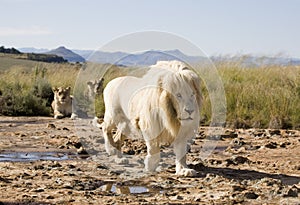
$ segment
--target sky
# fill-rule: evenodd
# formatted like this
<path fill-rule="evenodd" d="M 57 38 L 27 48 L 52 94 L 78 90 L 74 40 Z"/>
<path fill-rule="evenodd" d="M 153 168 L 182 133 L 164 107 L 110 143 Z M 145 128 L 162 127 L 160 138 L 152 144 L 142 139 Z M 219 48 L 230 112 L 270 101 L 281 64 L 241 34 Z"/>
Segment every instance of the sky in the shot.
<path fill-rule="evenodd" d="M 18 48 L 29 47 L 53 49 L 59 46 L 64 46 L 71 49 L 89 49 L 96 50 L 113 40 L 132 33 L 150 31 L 166 32 L 183 38 L 195 45 L 208 55 L 233 55 L 246 54 L 272 56 L 282 56 L 300 58 L 300 0 L 166 0 L 72 0 L 0 0 L 0 45 Z"/>

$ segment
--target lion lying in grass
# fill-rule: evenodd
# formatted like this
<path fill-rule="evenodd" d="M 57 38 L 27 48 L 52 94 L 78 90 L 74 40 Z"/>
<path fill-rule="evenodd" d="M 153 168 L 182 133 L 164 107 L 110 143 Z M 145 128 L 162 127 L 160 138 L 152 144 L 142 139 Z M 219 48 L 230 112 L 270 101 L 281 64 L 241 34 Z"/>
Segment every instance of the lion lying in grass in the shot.
<path fill-rule="evenodd" d="M 72 110 L 72 104 L 73 98 L 70 94 L 71 87 L 64 88 L 62 87 L 53 87 L 52 89 L 54 93 L 54 99 L 51 105 L 53 105 L 52 106 L 54 113 L 54 118 L 56 119 L 60 119 L 66 117 L 71 117 L 71 119 L 75 119 L 77 116 Z"/>
<path fill-rule="evenodd" d="M 186 176 L 194 176 L 196 171 L 188 168 L 186 163 L 187 141 L 192 138 L 199 125 L 200 87 L 200 80 L 197 74 L 187 67 L 184 63 L 177 61 L 161 61 L 151 67 L 147 74 L 140 78 L 130 76 L 120 77 L 110 81 L 104 90 L 105 113 L 104 117 L 104 121 L 101 125 L 105 141 L 105 146 L 107 153 L 111 155 L 116 154 L 120 155 L 120 148 L 125 137 L 136 135 L 142 136 L 146 142 L 147 148 L 147 155 L 145 159 L 145 167 L 146 171 L 155 171 L 160 160 L 160 145 L 173 145 L 176 158 L 176 174 Z M 117 132 L 113 134 L 112 130 L 117 128 Z"/>

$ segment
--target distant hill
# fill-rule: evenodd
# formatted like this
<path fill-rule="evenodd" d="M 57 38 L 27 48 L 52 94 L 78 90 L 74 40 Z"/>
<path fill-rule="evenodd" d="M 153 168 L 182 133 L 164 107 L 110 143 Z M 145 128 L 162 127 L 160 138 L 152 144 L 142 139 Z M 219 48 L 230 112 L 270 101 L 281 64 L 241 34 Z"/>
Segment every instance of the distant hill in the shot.
<path fill-rule="evenodd" d="M 178 49 L 162 51 L 154 50 L 144 51 L 146 52 L 132 54 L 124 52 L 110 52 L 87 50 L 82 50 L 78 49 L 70 51 L 80 56 L 86 60 L 84 61 L 92 61 L 102 63 L 107 63 L 128 66 L 145 66 L 155 64 L 159 60 L 182 60 L 191 63 L 202 63 L 210 59 L 213 63 L 224 62 L 237 62 L 246 67 L 256 67 L 266 65 L 300 65 L 300 59 L 295 58 L 281 57 L 257 56 L 251 55 L 221 56 L 212 56 L 208 58 L 203 57 L 199 56 L 190 56 L 185 54 Z M 34 53 L 41 53 L 45 51 L 50 52 L 46 49 L 28 48 L 21 48 L 18 50 Z M 69 50 L 60 46 L 61 50 Z M 74 63 L 74 60 L 70 61 Z M 83 61 L 77 61 L 80 62 L 85 62 Z M 57 54 L 57 52 L 53 52 Z"/>
<path fill-rule="evenodd" d="M 146 51 L 141 53 L 133 54 L 122 52 L 109 52 L 97 51 L 93 53 L 87 61 L 90 61 L 102 63 L 108 63 L 127 66 L 147 66 L 155 64 L 157 61 L 162 60 L 180 60 L 185 61 L 190 63 L 194 63 L 203 61 L 206 58 L 199 56 L 190 56 L 186 55 L 180 51 L 178 50 L 161 51 L 155 50 L 149 50 L 151 51 Z"/>
<path fill-rule="evenodd" d="M 0 49 L 0 53 L 13 54 L 20 54 L 22 53 L 18 50 L 14 48 L 6 48 L 3 46 L 1 46 Z"/>
<path fill-rule="evenodd" d="M 86 50 L 72 49 L 73 52 L 81 56 L 85 59 L 88 59 L 90 55 L 95 51 L 93 50 Z"/>
<path fill-rule="evenodd" d="M 22 48 L 18 48 L 18 50 L 24 53 L 45 53 L 49 51 L 49 49 L 41 48 L 28 47 L 24 47 Z"/>
<path fill-rule="evenodd" d="M 56 54 L 47 54 L 29 53 L 23 53 L 18 50 L 14 48 L 6 48 L 3 46 L 0 47 L 0 52 L 4 58 L 5 57 L 16 59 L 22 59 L 26 60 L 39 61 L 53 63 L 51 62 L 60 63 L 64 63 L 68 61 L 63 58 L 63 57 L 55 55 Z"/>
<path fill-rule="evenodd" d="M 270 57 L 264 56 L 258 57 L 250 55 L 241 55 L 237 56 L 229 57 L 231 56 L 225 56 L 211 57 L 211 60 L 216 63 L 222 62 L 237 63 L 245 67 L 255 67 L 273 65 L 280 65 L 284 66 L 291 65 L 300 65 L 300 59 L 295 58 L 281 57 Z"/>
<path fill-rule="evenodd" d="M 81 56 L 68 49 L 63 46 L 62 46 L 60 47 L 59 47 L 53 50 L 47 52 L 44 54 L 52 54 L 63 57 L 65 59 L 69 61 L 70 62 L 85 62 L 85 59 Z"/>

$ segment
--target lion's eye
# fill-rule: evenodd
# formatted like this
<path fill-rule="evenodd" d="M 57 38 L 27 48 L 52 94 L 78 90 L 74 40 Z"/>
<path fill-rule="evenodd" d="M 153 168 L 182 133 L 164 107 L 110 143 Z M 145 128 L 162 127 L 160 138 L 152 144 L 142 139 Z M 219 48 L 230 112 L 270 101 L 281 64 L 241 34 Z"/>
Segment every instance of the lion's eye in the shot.
<path fill-rule="evenodd" d="M 178 97 L 176 98 L 182 98 L 182 96 L 179 92 L 176 96 Z"/>

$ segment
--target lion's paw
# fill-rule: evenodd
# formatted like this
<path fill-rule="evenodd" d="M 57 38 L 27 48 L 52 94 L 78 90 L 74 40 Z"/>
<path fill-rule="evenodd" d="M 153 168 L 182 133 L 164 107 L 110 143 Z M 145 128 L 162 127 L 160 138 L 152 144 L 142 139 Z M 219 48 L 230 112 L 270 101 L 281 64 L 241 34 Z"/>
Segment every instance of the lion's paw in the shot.
<path fill-rule="evenodd" d="M 129 164 L 129 160 L 127 158 L 123 157 L 121 158 L 117 158 L 115 159 L 115 163 L 120 164 Z"/>
<path fill-rule="evenodd" d="M 62 114 L 57 114 L 53 116 L 55 117 L 53 118 L 57 119 L 61 119 L 65 116 Z"/>
<path fill-rule="evenodd" d="M 197 173 L 194 169 L 184 168 L 180 170 L 181 171 L 176 172 L 176 175 L 188 177 L 192 177 L 197 175 Z"/>
<path fill-rule="evenodd" d="M 109 156 L 117 155 L 117 150 L 114 148 L 107 148 L 106 151 Z"/>
<path fill-rule="evenodd" d="M 78 118 L 78 115 L 74 113 L 72 113 L 70 119 L 74 120 Z"/>

